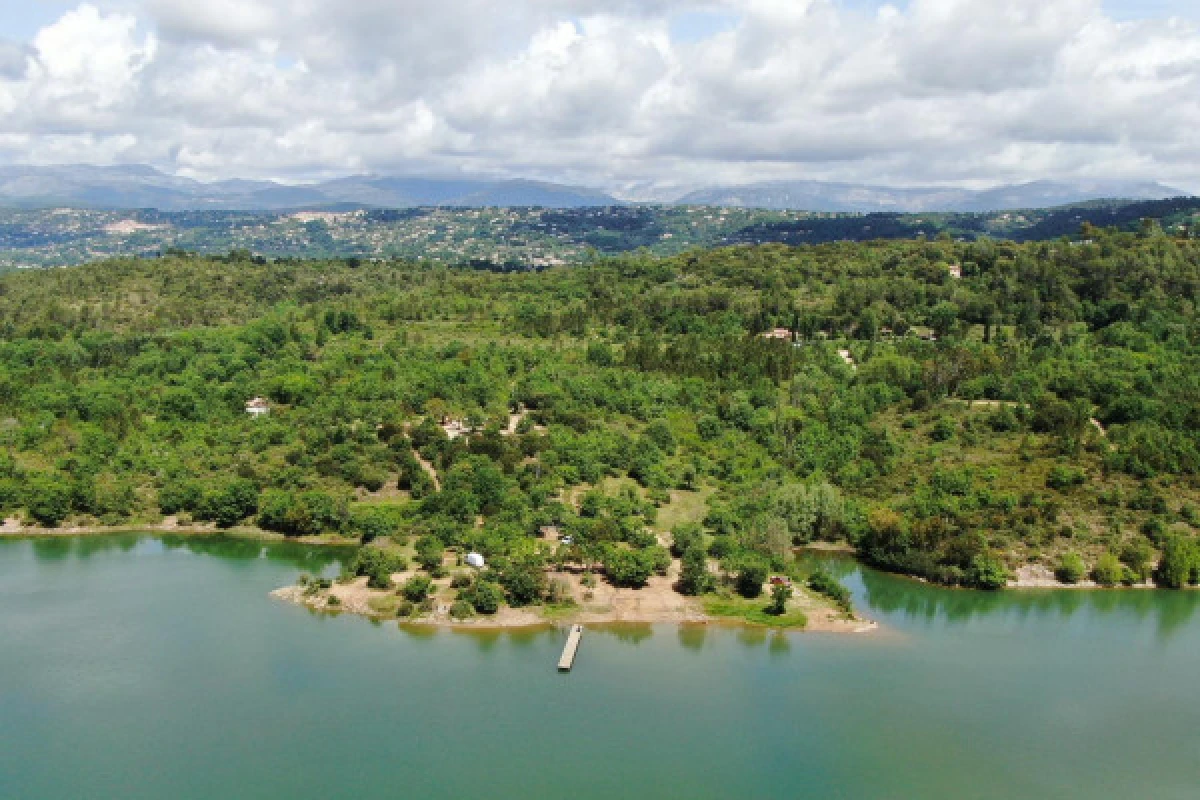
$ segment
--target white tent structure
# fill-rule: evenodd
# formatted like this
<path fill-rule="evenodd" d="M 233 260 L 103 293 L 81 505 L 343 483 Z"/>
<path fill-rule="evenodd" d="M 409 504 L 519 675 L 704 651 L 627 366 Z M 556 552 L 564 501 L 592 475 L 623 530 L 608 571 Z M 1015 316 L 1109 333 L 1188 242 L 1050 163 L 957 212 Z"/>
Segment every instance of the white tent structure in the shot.
<path fill-rule="evenodd" d="M 481 569 L 485 566 L 485 562 L 484 558 L 481 554 L 472 552 L 467 555 L 465 560 L 468 565 L 477 569 Z"/>

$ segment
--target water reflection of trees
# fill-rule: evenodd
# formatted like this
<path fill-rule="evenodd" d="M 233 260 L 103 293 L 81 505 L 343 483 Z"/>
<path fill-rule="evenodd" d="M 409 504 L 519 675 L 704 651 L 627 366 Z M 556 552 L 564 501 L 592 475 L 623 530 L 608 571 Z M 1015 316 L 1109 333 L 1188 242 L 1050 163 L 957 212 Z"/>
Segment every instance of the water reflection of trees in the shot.
<path fill-rule="evenodd" d="M 1154 619 L 1160 639 L 1166 639 L 1190 621 L 1200 604 L 1200 594 L 1193 592 L 1175 592 L 1163 590 L 1033 590 L 994 592 L 950 589 L 928 585 L 913 580 L 856 567 L 856 580 L 862 584 L 861 601 L 872 610 L 891 615 L 902 615 L 912 619 L 960 624 L 980 616 L 1002 614 L 1020 619 L 1053 616 L 1066 620 L 1083 610 L 1101 615 L 1117 613 L 1132 615 L 1139 619 Z"/>
<path fill-rule="evenodd" d="M 273 563 L 282 564 L 313 573 L 319 573 L 349 557 L 355 550 L 351 547 L 313 546 L 295 542 L 281 541 L 266 542 L 249 538 L 217 535 L 211 536 L 166 536 L 160 537 L 165 548 L 172 549 L 181 548 L 195 554 L 215 557 L 228 561 L 248 561 L 264 558 Z"/>
<path fill-rule="evenodd" d="M 312 546 L 294 542 L 266 542 L 250 538 L 216 535 L 105 534 L 101 535 L 59 536 L 36 538 L 32 540 L 32 550 L 36 559 L 43 562 L 60 561 L 69 557 L 84 559 L 110 552 L 130 552 L 143 542 L 158 541 L 166 550 L 184 550 L 191 553 L 219 558 L 226 561 L 243 562 L 266 557 L 269 561 L 316 573 L 338 563 L 353 553 L 353 547 Z"/>

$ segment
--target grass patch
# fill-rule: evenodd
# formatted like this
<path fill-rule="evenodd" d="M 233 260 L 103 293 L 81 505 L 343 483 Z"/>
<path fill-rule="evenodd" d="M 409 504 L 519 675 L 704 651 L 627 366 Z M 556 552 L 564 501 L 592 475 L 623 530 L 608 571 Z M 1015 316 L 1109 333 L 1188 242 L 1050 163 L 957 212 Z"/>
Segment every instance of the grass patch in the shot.
<path fill-rule="evenodd" d="M 699 523 L 706 515 L 708 511 L 707 500 L 713 493 L 713 489 L 706 487 L 698 491 L 689 491 L 675 490 L 671 491 L 671 502 L 659 508 L 656 529 L 664 532 L 668 532 L 678 525 L 683 523 L 694 522 Z"/>
<path fill-rule="evenodd" d="M 399 605 L 399 598 L 393 594 L 379 597 L 371 597 L 368 601 L 368 606 L 373 612 L 382 616 L 396 616 Z"/>
<path fill-rule="evenodd" d="M 546 604 L 540 607 L 541 616 L 548 620 L 559 620 L 570 616 L 579 611 L 579 606 L 574 604 Z"/>
<path fill-rule="evenodd" d="M 706 613 L 715 617 L 738 619 L 754 625 L 775 628 L 802 628 L 807 626 L 807 618 L 803 611 L 789 610 L 785 614 L 777 616 L 766 612 L 770 600 L 763 598 L 751 600 L 735 597 L 708 596 L 703 601 Z"/>

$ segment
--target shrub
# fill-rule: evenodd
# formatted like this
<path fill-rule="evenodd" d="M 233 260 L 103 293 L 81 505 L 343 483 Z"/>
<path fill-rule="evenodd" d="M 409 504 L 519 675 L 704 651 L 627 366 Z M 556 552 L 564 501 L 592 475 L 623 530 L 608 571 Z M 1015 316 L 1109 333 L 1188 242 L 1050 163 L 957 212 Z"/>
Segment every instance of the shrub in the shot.
<path fill-rule="evenodd" d="M 204 496 L 197 511 L 198 518 L 215 521 L 219 527 L 226 528 L 231 527 L 257 512 L 258 502 L 258 488 L 254 483 L 246 479 L 235 479 L 221 487 L 213 490 Z"/>
<path fill-rule="evenodd" d="M 468 588 L 474 584 L 473 576 L 469 573 L 465 572 L 458 572 L 453 575 L 450 584 L 452 588 L 459 589 Z"/>
<path fill-rule="evenodd" d="M 397 531 L 399 526 L 395 514 L 391 509 L 378 507 L 365 507 L 367 508 L 356 509 L 351 516 L 351 527 L 359 536 L 361 541 L 365 544 L 381 537 L 389 536 Z"/>
<path fill-rule="evenodd" d="M 930 436 L 934 441 L 941 442 L 947 441 L 953 438 L 957 426 L 954 420 L 949 417 L 944 416 L 938 418 L 932 427 L 930 432 Z"/>
<path fill-rule="evenodd" d="M 1009 571 L 1003 561 L 993 556 L 985 554 L 978 554 L 972 558 L 971 563 L 966 575 L 966 581 L 967 585 L 975 588 L 987 590 L 998 590 L 1006 586 L 1010 576 Z"/>
<path fill-rule="evenodd" d="M 1086 478 L 1083 470 L 1056 464 L 1050 471 L 1046 479 L 1046 487 L 1061 491 L 1081 485 L 1085 482 Z"/>
<path fill-rule="evenodd" d="M 1135 580 L 1147 581 L 1151 576 L 1150 565 L 1155 555 L 1153 547 L 1144 540 L 1137 540 L 1126 545 L 1120 553 L 1120 560 L 1128 569 Z"/>
<path fill-rule="evenodd" d="M 777 616 L 783 615 L 786 611 L 786 607 L 787 601 L 793 596 L 793 591 L 791 587 L 784 584 L 776 584 L 772 586 L 771 593 L 772 602 L 765 611 L 770 614 Z"/>
<path fill-rule="evenodd" d="M 613 547 L 604 556 L 604 566 L 606 574 L 613 585 L 618 587 L 639 588 L 644 586 L 654 572 L 656 563 L 652 550 L 635 550 Z"/>
<path fill-rule="evenodd" d="M 495 584 L 488 581 L 480 581 L 468 590 L 460 594 L 460 598 L 470 603 L 476 612 L 487 615 L 495 614 L 498 610 L 503 599 L 503 594 L 501 588 Z"/>
<path fill-rule="evenodd" d="M 707 593 L 713 589 L 715 584 L 714 576 L 708 571 L 707 557 L 702 546 L 698 544 L 685 551 L 682 558 L 682 570 L 678 588 L 683 595 L 696 596 Z"/>
<path fill-rule="evenodd" d="M 466 619 L 474 615 L 474 609 L 472 604 L 460 599 L 455 601 L 451 606 L 449 612 L 450 616 L 457 620 L 461 620 Z"/>
<path fill-rule="evenodd" d="M 1095 582 L 1103 586 L 1114 586 L 1123 581 L 1125 577 L 1126 570 L 1117 557 L 1111 553 L 1106 553 L 1099 558 L 1092 571 L 1092 577 Z"/>
<path fill-rule="evenodd" d="M 408 565 L 407 560 L 402 554 L 389 551 L 376 547 L 366 546 L 359 549 L 348 568 L 353 575 L 368 577 L 368 587 L 379 589 L 390 589 L 392 585 L 391 574 L 404 571 Z"/>
<path fill-rule="evenodd" d="M 818 565 L 811 573 L 808 578 L 808 585 L 810 589 L 831 599 L 846 612 L 852 611 L 851 595 L 848 589 L 837 580 L 824 566 Z"/>
<path fill-rule="evenodd" d="M 25 493 L 25 506 L 30 516 L 40 524 L 49 527 L 56 527 L 68 516 L 71 506 L 71 488 L 64 482 L 55 478 L 38 477 L 29 481 Z"/>
<path fill-rule="evenodd" d="M 508 563 L 500 572 L 500 582 L 504 589 L 509 603 L 516 608 L 539 603 L 545 593 L 546 579 L 541 560 L 537 558 L 531 558 Z"/>
<path fill-rule="evenodd" d="M 747 598 L 754 598 L 761 595 L 763 585 L 767 578 L 768 572 L 768 566 L 765 561 L 760 558 L 752 556 L 746 556 L 736 568 L 735 587 L 738 593 Z"/>
<path fill-rule="evenodd" d="M 1082 558 L 1076 553 L 1070 552 L 1063 555 L 1055 571 L 1055 575 L 1059 581 L 1069 584 L 1075 584 L 1082 580 L 1086 573 L 1086 568 Z"/>
<path fill-rule="evenodd" d="M 441 540 L 433 536 L 425 536 L 419 539 L 416 545 L 416 560 L 425 570 L 432 570 L 442 565 L 444 549 L 444 545 Z"/>
<path fill-rule="evenodd" d="M 1166 541 L 1155 577 L 1158 584 L 1166 588 L 1179 589 L 1198 582 L 1200 567 L 1200 550 L 1195 541 L 1181 536 L 1172 536 Z"/>
<path fill-rule="evenodd" d="M 420 574 L 410 577 L 401 590 L 405 598 L 414 603 L 419 603 L 427 598 L 432 587 L 432 580 L 429 576 Z"/>

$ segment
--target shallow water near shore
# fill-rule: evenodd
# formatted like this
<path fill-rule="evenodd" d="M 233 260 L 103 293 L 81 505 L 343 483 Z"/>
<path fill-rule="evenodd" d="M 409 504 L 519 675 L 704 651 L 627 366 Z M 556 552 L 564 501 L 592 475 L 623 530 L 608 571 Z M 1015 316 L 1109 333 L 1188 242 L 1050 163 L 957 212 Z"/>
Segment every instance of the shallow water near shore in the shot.
<path fill-rule="evenodd" d="M 561 630 L 455 632 L 315 614 L 268 596 L 303 572 L 337 572 L 337 550 L 223 538 L 123 536 L 0 541 L 0 798 L 449 797 L 605 797 L 1040 798 L 1195 797 L 1200 781 L 1200 697 L 1195 689 L 1200 653 L 1200 594 L 1136 591 L 981 593 L 944 590 L 862 569 L 844 558 L 831 561 L 854 592 L 857 606 L 883 629 L 864 636 L 787 633 L 723 626 L 609 626 L 587 630 L 572 674 L 554 671 L 565 635 Z"/>

